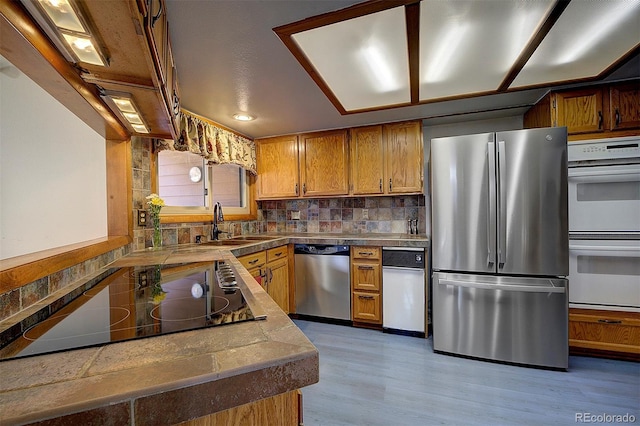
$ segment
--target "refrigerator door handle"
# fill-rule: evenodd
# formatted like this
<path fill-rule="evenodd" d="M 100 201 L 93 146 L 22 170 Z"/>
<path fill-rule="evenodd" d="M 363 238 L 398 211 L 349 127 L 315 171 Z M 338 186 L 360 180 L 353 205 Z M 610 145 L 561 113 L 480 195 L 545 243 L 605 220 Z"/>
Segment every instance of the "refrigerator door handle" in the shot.
<path fill-rule="evenodd" d="M 497 248 L 498 258 L 498 269 L 503 269 L 506 261 L 506 222 L 507 218 L 506 211 L 506 166 L 505 141 L 498 141 L 498 171 L 499 175 L 498 184 L 498 237 L 498 244 Z"/>
<path fill-rule="evenodd" d="M 534 286 L 511 284 L 500 284 L 480 282 L 473 282 L 443 279 L 438 280 L 438 285 L 451 285 L 459 287 L 484 289 L 493 290 L 518 291 L 520 292 L 543 293 L 565 293 L 565 287 L 545 286 Z"/>
<path fill-rule="evenodd" d="M 495 162 L 495 142 L 487 142 L 487 149 L 488 173 L 488 189 L 489 199 L 487 205 L 488 209 L 487 214 L 487 264 L 489 268 L 493 268 L 496 261 L 496 254 L 494 250 L 496 247 L 496 223 L 495 219 L 496 215 L 496 201 Z"/>

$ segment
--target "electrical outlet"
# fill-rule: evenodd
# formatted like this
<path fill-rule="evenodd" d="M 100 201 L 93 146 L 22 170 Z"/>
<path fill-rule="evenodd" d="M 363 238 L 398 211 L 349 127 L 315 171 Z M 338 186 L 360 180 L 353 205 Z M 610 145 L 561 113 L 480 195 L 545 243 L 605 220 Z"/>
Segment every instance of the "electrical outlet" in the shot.
<path fill-rule="evenodd" d="M 300 211 L 291 211 L 291 220 L 300 220 Z"/>
<path fill-rule="evenodd" d="M 369 219 L 368 209 L 362 209 L 362 218 L 365 220 Z"/>
<path fill-rule="evenodd" d="M 148 217 L 148 214 L 146 210 L 137 210 L 137 218 L 138 226 L 146 226 Z"/>

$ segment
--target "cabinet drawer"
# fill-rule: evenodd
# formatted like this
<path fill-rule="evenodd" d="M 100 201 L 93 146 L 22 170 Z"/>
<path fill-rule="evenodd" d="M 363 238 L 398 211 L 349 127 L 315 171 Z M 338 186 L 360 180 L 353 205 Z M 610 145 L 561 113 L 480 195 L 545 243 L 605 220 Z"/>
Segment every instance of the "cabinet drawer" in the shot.
<path fill-rule="evenodd" d="M 380 253 L 381 253 L 380 247 L 356 246 L 352 246 L 352 257 L 362 259 L 381 259 Z"/>
<path fill-rule="evenodd" d="M 380 294 L 376 293 L 353 292 L 353 312 L 352 316 L 354 321 L 361 321 L 378 324 L 381 323 L 382 318 L 381 311 L 381 303 Z"/>
<path fill-rule="evenodd" d="M 569 320 L 569 344 L 571 349 L 615 352 L 632 355 L 636 357 L 640 356 L 640 313 L 577 309 L 570 309 Z"/>
<path fill-rule="evenodd" d="M 267 250 L 266 260 L 270 263 L 276 260 L 283 259 L 287 259 L 288 249 L 286 245 L 282 246 L 278 247 Z"/>
<path fill-rule="evenodd" d="M 380 264 L 375 262 L 355 261 L 352 264 L 353 290 L 380 292 L 381 275 L 380 274 Z"/>
<path fill-rule="evenodd" d="M 249 270 L 249 269 L 260 268 L 264 267 L 266 263 L 266 252 L 264 251 L 263 251 L 239 257 L 238 259 L 245 268 Z"/>

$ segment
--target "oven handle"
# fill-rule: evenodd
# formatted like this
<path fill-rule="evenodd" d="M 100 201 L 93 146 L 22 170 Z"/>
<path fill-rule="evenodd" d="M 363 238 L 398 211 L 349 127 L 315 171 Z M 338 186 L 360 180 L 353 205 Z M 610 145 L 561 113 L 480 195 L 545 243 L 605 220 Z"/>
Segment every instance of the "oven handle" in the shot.
<path fill-rule="evenodd" d="M 612 166 L 598 169 L 590 168 L 568 168 L 568 175 L 569 179 L 585 179 L 606 176 L 623 176 L 627 175 L 635 180 L 639 180 L 639 171 L 638 167 L 620 166 Z"/>
<path fill-rule="evenodd" d="M 450 285 L 467 288 L 475 288 L 493 290 L 518 291 L 522 292 L 545 293 L 565 293 L 565 287 L 545 286 L 533 286 L 510 284 L 509 285 L 480 282 L 473 282 L 443 279 L 438 280 L 438 285 Z"/>
<path fill-rule="evenodd" d="M 616 246 L 597 246 L 569 245 L 569 250 L 574 253 L 585 253 L 593 255 L 594 252 L 599 253 L 603 255 L 611 255 L 612 253 L 623 252 L 627 257 L 631 253 L 632 257 L 640 257 L 640 247 Z M 635 253 L 635 256 L 632 255 Z"/>

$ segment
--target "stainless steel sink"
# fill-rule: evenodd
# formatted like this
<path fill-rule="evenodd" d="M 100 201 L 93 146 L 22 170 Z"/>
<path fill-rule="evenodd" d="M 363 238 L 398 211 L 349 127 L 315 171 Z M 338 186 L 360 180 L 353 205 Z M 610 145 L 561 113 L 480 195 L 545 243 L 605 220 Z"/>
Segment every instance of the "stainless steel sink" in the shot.
<path fill-rule="evenodd" d="M 268 241 L 279 237 L 268 236 L 250 235 L 246 235 L 228 239 L 220 240 L 216 240 L 202 243 L 199 245 L 210 246 L 233 246 L 254 243 L 261 241 Z"/>
<path fill-rule="evenodd" d="M 278 237 L 273 236 L 249 235 L 245 235 L 231 239 L 234 240 L 240 240 L 259 241 L 266 241 L 278 238 Z"/>
<path fill-rule="evenodd" d="M 226 240 L 217 240 L 201 243 L 198 245 L 207 246 L 235 246 L 245 244 L 249 241 L 232 239 L 228 239 Z"/>

